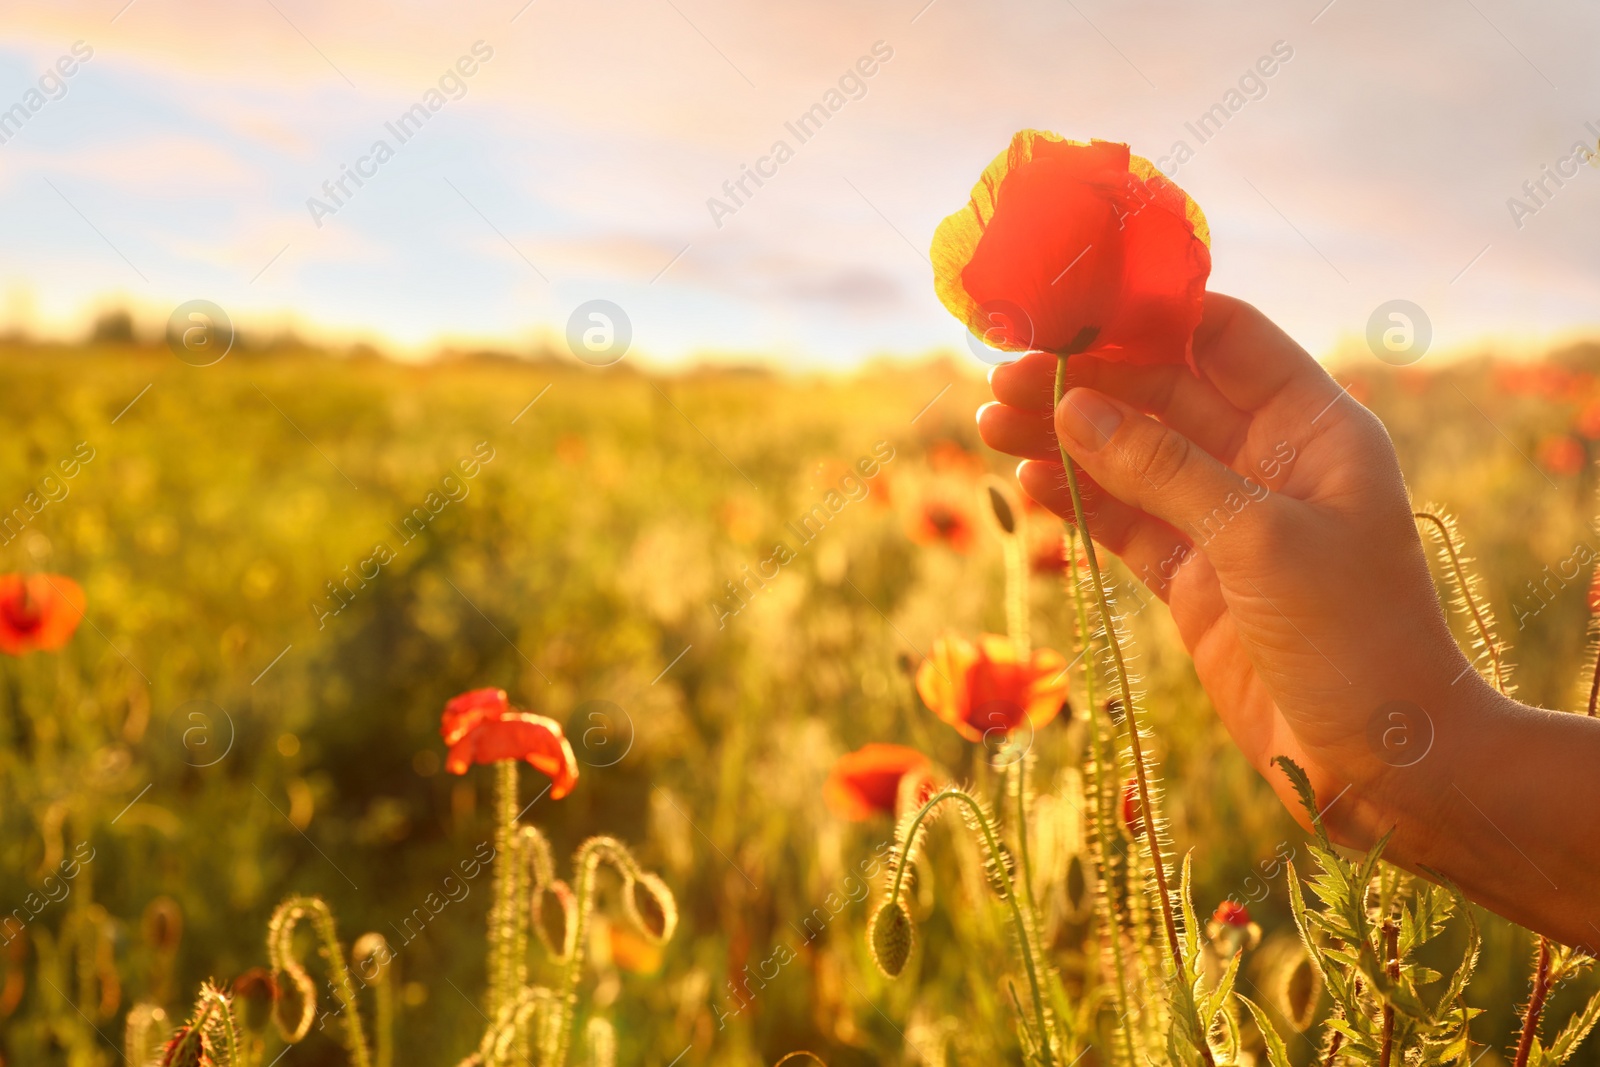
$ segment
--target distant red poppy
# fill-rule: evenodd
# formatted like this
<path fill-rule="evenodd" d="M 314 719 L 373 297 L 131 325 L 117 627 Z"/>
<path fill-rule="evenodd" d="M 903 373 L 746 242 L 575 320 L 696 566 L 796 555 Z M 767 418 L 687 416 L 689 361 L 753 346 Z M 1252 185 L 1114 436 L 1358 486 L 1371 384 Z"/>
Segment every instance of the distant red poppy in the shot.
<path fill-rule="evenodd" d="M 1217 907 L 1213 916 L 1213 920 L 1218 923 L 1230 926 L 1245 928 L 1249 926 L 1252 921 L 1249 911 L 1244 905 L 1229 899 L 1221 902 Z"/>
<path fill-rule="evenodd" d="M 971 549 L 975 541 L 975 526 L 968 512 L 947 501 L 939 499 L 931 499 L 924 502 L 918 512 L 911 531 L 912 540 L 921 544 L 943 543 L 957 552 L 966 553 Z"/>
<path fill-rule="evenodd" d="M 910 774 L 926 776 L 933 766 L 929 758 L 917 750 L 901 745 L 874 742 L 840 757 L 835 763 L 824 785 L 823 796 L 830 809 L 841 818 L 860 822 L 878 814 L 894 815 L 902 782 Z"/>
<path fill-rule="evenodd" d="M 0 652 L 12 655 L 20 655 L 37 650 L 53 650 L 62 647 L 75 631 L 84 615 L 86 601 L 82 588 L 70 577 L 48 574 L 0 574 Z"/>
<path fill-rule="evenodd" d="M 1132 836 L 1138 837 L 1143 834 L 1143 822 L 1139 797 L 1137 780 L 1131 778 L 1125 783 L 1121 798 L 1120 813 L 1123 824 Z"/>
<path fill-rule="evenodd" d="M 559 800 L 570 793 L 579 775 L 574 755 L 560 724 L 549 718 L 512 708 L 503 689 L 485 688 L 462 693 L 447 703 L 441 719 L 441 735 L 449 748 L 445 766 L 450 773 L 464 774 L 471 765 L 519 759 L 523 760 L 551 779 L 550 798 Z"/>
<path fill-rule="evenodd" d="M 1579 473 L 1583 468 L 1587 458 L 1586 452 L 1581 442 L 1567 434 L 1551 434 L 1542 439 L 1537 447 L 1536 458 L 1539 464 L 1552 474 L 1563 475 L 1573 475 Z"/>
<path fill-rule="evenodd" d="M 1586 439 L 1593 440 L 1600 439 L 1600 397 L 1589 400 L 1579 412 L 1574 423 L 1574 428 L 1577 433 Z"/>
<path fill-rule="evenodd" d="M 1064 572 L 1067 568 L 1067 561 L 1065 540 L 1058 532 L 1049 537 L 1037 542 L 1030 553 L 1030 569 L 1036 574 L 1051 574 Z M 1087 561 L 1080 546 L 1077 555 L 1077 566 L 1081 569 L 1087 568 Z"/>
<path fill-rule="evenodd" d="M 1099 358 L 1141 363 L 1185 362 L 1190 356 L 1190 338 L 1200 318 L 1205 284 L 1210 269 L 1209 232 L 1199 207 L 1149 161 L 1131 155 L 1127 145 L 1097 140 L 1084 144 L 1035 130 L 1021 130 L 981 175 L 966 206 L 940 223 L 931 250 L 937 294 L 947 309 L 990 346 L 1009 351 L 1041 350 L 1068 354 L 1092 348 Z"/>
<path fill-rule="evenodd" d="M 985 468 L 981 458 L 958 441 L 948 438 L 941 438 L 930 445 L 927 450 L 927 457 L 930 468 L 940 474 L 971 478 L 975 478 L 983 474 Z"/>
<path fill-rule="evenodd" d="M 1032 572 L 1038 574 L 1049 574 L 1060 573 L 1066 570 L 1067 561 L 1063 539 L 1057 535 L 1035 544 L 1030 554 L 1029 565 Z"/>
<path fill-rule="evenodd" d="M 926 706 L 969 741 L 979 742 L 998 733 L 1008 735 L 1026 723 L 1037 729 L 1058 716 L 1068 696 L 1067 660 L 1059 653 L 1047 648 L 1035 648 L 1025 660 L 1009 637 L 990 634 L 980 635 L 975 643 L 954 632 L 936 638 L 930 656 L 918 667 L 915 686 Z"/>

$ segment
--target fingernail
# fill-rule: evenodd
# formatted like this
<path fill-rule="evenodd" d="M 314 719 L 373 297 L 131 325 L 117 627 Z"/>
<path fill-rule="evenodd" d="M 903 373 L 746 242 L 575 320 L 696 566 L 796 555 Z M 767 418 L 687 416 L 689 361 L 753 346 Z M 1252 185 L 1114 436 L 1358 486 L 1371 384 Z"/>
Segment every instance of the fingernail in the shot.
<path fill-rule="evenodd" d="M 1067 393 L 1057 411 L 1057 426 L 1059 431 L 1083 449 L 1094 451 L 1103 447 L 1116 431 L 1123 418 L 1121 410 L 1103 395 L 1088 388 L 1075 388 Z"/>
<path fill-rule="evenodd" d="M 981 424 L 984 414 L 989 408 L 999 406 L 999 401 L 990 401 L 981 405 L 976 409 L 975 416 L 975 420 Z"/>

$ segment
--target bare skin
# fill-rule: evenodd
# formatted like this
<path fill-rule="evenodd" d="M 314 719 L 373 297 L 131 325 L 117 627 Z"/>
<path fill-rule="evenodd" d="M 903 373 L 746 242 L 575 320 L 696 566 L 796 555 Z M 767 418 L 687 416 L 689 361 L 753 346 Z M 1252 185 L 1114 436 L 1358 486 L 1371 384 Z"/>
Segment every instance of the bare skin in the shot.
<path fill-rule="evenodd" d="M 1056 434 L 1084 474 L 1090 533 L 1167 602 L 1202 683 L 1235 743 L 1304 825 L 1305 815 L 1272 757 L 1286 754 L 1308 771 L 1334 840 L 1361 849 L 1396 827 L 1386 857 L 1410 870 L 1443 874 L 1481 905 L 1552 938 L 1576 946 L 1600 947 L 1600 719 L 1533 708 L 1500 695 L 1474 671 L 1449 632 L 1391 441 L 1380 421 L 1341 389 L 1313 358 L 1253 307 L 1229 297 L 1207 293 L 1204 318 L 1194 338 L 1195 371 L 1180 363 L 1139 366 L 1081 355 L 1068 359 L 1067 392 L 1051 417 L 1056 356 L 1033 352 L 991 374 L 996 401 L 979 409 L 979 431 L 990 446 L 1023 458 L 1018 474 L 1027 493 L 1063 517 L 1071 514 Z"/>

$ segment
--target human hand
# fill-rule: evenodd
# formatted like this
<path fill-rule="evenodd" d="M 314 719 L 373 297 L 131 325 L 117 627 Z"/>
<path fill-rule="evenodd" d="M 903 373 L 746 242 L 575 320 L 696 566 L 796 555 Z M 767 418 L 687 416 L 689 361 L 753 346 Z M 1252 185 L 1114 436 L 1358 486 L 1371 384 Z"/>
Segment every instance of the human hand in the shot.
<path fill-rule="evenodd" d="M 989 446 L 1024 458 L 1018 477 L 1029 495 L 1070 521 L 1071 510 L 1056 434 L 1087 477 L 1083 486 L 1090 532 L 1168 605 L 1202 682 L 1237 746 L 1303 824 L 1306 819 L 1287 779 L 1269 764 L 1285 754 L 1307 770 L 1335 838 L 1364 848 L 1392 824 L 1397 808 L 1417 816 L 1430 791 L 1417 789 L 1421 775 L 1397 773 L 1393 755 L 1372 743 L 1370 725 L 1382 706 L 1398 700 L 1425 710 L 1441 740 L 1467 734 L 1487 689 L 1451 636 L 1429 571 L 1393 446 L 1379 420 L 1347 394 L 1306 352 L 1252 306 L 1210 292 L 1193 343 L 1195 365 L 1110 363 L 1086 354 L 1068 358 L 1064 400 L 1051 414 L 1057 357 L 1038 351 L 992 371 L 996 401 L 979 409 L 979 431 Z"/>

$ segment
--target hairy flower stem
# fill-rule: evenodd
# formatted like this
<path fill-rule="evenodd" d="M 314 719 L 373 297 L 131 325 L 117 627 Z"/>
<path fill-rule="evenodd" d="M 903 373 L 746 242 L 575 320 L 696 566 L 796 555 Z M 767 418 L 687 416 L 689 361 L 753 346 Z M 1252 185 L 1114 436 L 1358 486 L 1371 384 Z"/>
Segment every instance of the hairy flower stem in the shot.
<path fill-rule="evenodd" d="M 1586 712 L 1587 716 L 1593 718 L 1597 715 L 1597 703 L 1600 703 L 1600 640 L 1596 640 L 1596 657 L 1593 667 L 1593 674 Z"/>
<path fill-rule="evenodd" d="M 496 859 L 490 915 L 488 1017 L 495 1021 L 516 996 L 515 977 L 515 926 L 519 910 L 516 895 L 515 827 L 518 797 L 518 767 L 514 759 L 495 762 L 495 835 Z"/>
<path fill-rule="evenodd" d="M 1091 754 L 1091 775 L 1096 802 L 1094 807 L 1095 829 L 1092 849 L 1099 879 L 1098 902 L 1113 963 L 1116 1001 L 1128 1065 L 1132 1067 L 1137 1062 L 1132 1035 L 1133 1026 L 1121 940 L 1121 932 L 1115 896 L 1115 888 L 1107 848 L 1113 833 L 1114 777 L 1106 773 L 1106 752 L 1109 746 L 1109 731 L 1105 730 L 1096 700 L 1094 663 L 1087 651 L 1092 642 L 1087 609 L 1077 571 L 1076 529 L 1068 525 L 1064 538 L 1070 587 L 1082 646 L 1079 655 L 1084 661 L 1084 690 L 1089 726 L 1088 747 Z"/>
<path fill-rule="evenodd" d="M 1539 941 L 1533 988 L 1525 1011 L 1521 1033 L 1514 1061 L 1513 1067 L 1526 1067 L 1533 1041 L 1536 1037 L 1549 985 L 1550 951 L 1548 939 L 1541 937 Z"/>
<path fill-rule="evenodd" d="M 983 834 L 988 853 L 1006 887 L 1005 897 L 1010 908 L 1029 984 L 1034 1011 L 1040 1030 L 1040 1049 L 1044 1067 L 1054 1067 L 1052 1032 L 1044 1007 L 1041 982 L 1034 956 L 1034 939 L 1020 907 L 1014 885 L 1004 865 L 999 858 L 1002 854 L 999 839 L 977 800 L 960 790 L 946 789 L 931 797 L 913 818 L 903 837 L 908 851 L 928 816 L 942 801 L 954 799 L 966 806 Z M 902 862 L 897 865 L 889 897 L 891 901 L 900 901 L 906 871 L 910 863 Z"/>
<path fill-rule="evenodd" d="M 1148 779 L 1139 728 L 1126 665 L 1100 571 L 1096 548 L 1088 530 L 1080 486 L 1074 463 L 1063 446 L 1059 449 L 1066 472 L 1076 525 L 1082 535 L 1087 563 L 1121 696 L 1140 803 L 1145 840 L 1151 858 L 1165 931 L 1176 976 L 1181 982 L 1185 968 L 1149 793 Z M 1070 353 L 1060 353 L 1058 358 L 1054 395 L 1058 407 L 1064 394 L 1067 364 Z M 1202 1051 L 1207 1065 L 1213 1062 L 1208 1043 L 1202 1039 Z"/>
<path fill-rule="evenodd" d="M 1398 942 L 1398 928 L 1392 920 L 1386 918 L 1381 930 L 1386 972 L 1391 979 L 1397 979 L 1399 975 Z M 1380 1054 L 1380 1067 L 1391 1067 L 1395 1014 L 1392 1002 L 1385 998 L 1382 1009 L 1381 1022 L 1382 1028 Z"/>
<path fill-rule="evenodd" d="M 1018 755 L 1010 770 L 1011 780 L 1010 787 L 1015 796 L 1020 877 L 1022 882 L 1024 899 L 1031 915 L 1037 925 L 1038 911 L 1032 884 L 1033 878 L 1029 846 L 1028 777 L 1027 758 L 1025 753 Z"/>
<path fill-rule="evenodd" d="M 1020 526 L 1016 525 L 1018 518 L 1014 517 L 1012 530 L 1003 534 L 1007 623 L 1008 635 L 1020 659 L 1027 661 L 1031 646 L 1026 549 Z M 1025 900 L 1036 925 L 1038 913 L 1033 886 L 1033 873 L 1029 843 L 1028 776 L 1026 752 L 1021 752 L 1008 769 L 1009 789 L 1015 794 L 1016 830 L 1021 875 Z"/>
<path fill-rule="evenodd" d="M 1492 627 L 1474 595 L 1450 526 L 1444 516 L 1425 510 L 1414 513 L 1414 518 L 1428 523 L 1433 527 L 1453 570 L 1456 583 L 1467 606 L 1480 637 L 1491 657 L 1493 683 L 1497 691 L 1505 692 L 1500 646 Z"/>

